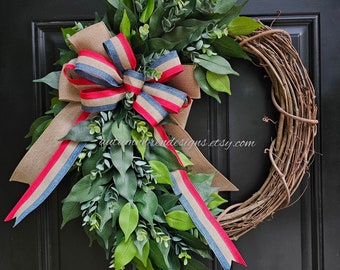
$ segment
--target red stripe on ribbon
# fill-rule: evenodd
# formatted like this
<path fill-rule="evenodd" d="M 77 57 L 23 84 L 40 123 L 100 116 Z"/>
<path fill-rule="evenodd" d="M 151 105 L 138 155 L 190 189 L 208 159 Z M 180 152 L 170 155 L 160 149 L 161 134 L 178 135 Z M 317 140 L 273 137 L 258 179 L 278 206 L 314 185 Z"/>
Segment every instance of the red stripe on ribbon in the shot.
<path fill-rule="evenodd" d="M 118 38 L 123 47 L 128 58 L 132 69 L 134 70 L 136 68 L 137 62 L 133 51 L 130 44 L 129 43 L 125 36 L 121 33 L 115 36 Z"/>
<path fill-rule="evenodd" d="M 154 127 L 158 125 L 158 122 L 146 109 L 136 102 L 133 103 L 133 108 L 141 115 L 145 118 L 150 125 Z"/>
<path fill-rule="evenodd" d="M 158 80 L 159 83 L 162 83 L 167 81 L 174 77 L 180 73 L 184 70 L 181 64 L 176 66 L 172 67 L 163 71 L 161 76 Z"/>
<path fill-rule="evenodd" d="M 123 87 L 119 88 L 111 89 L 99 90 L 95 88 L 80 90 L 80 95 L 81 99 L 91 100 L 96 99 L 104 98 L 113 96 L 118 95 L 119 95 L 126 92 Z"/>

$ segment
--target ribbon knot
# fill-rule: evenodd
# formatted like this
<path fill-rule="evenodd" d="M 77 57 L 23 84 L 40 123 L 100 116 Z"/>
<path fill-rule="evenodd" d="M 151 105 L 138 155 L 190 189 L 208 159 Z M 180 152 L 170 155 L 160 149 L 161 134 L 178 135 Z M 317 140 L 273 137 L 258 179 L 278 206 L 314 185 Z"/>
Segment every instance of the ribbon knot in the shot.
<path fill-rule="evenodd" d="M 167 116 L 168 112 L 178 113 L 185 104 L 188 97 L 185 93 L 175 88 L 166 85 L 161 83 L 170 79 L 183 71 L 183 69 L 176 51 L 172 51 L 162 56 L 150 64 L 150 68 L 161 74 L 160 78 L 156 81 L 135 70 L 137 63 L 136 58 L 130 45 L 122 33 L 115 36 L 102 43 L 108 57 L 104 55 L 94 51 L 84 49 L 79 51 L 77 59 L 73 60 L 64 67 L 63 72 L 70 83 L 79 89 L 79 95 L 83 110 L 89 112 L 96 112 L 115 109 L 119 101 L 124 99 L 126 92 L 133 92 L 136 96 L 132 107 L 149 122 L 154 127 Z"/>

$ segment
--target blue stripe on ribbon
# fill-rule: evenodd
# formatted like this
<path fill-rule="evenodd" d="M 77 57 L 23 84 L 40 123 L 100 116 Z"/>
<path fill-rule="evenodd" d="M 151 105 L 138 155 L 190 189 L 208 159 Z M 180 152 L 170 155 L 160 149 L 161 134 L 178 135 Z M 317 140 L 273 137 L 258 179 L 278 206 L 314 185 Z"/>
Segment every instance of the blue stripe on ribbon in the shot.
<path fill-rule="evenodd" d="M 109 104 L 98 106 L 88 106 L 82 105 L 82 110 L 84 110 L 84 111 L 92 113 L 95 112 L 107 111 L 112 110 L 116 108 L 118 104 L 118 101 L 117 103 Z"/>
<path fill-rule="evenodd" d="M 155 69 L 156 68 L 160 65 L 161 65 L 170 60 L 174 58 L 178 58 L 178 55 L 176 51 L 170 51 L 170 52 L 161 57 L 157 59 L 151 63 L 150 67 Z"/>
<path fill-rule="evenodd" d="M 117 51 L 111 40 L 109 39 L 110 40 L 106 40 L 103 44 L 105 50 L 108 55 L 115 64 L 117 68 L 121 71 L 125 70 L 121 62 Z"/>
<path fill-rule="evenodd" d="M 129 70 L 125 70 L 124 73 L 125 76 L 133 77 L 134 78 L 144 82 L 146 80 L 146 76 L 143 74 L 134 70 L 128 69 Z"/>
<path fill-rule="evenodd" d="M 86 144 L 87 143 L 79 143 L 73 151 L 64 165 L 54 178 L 52 181 L 40 197 L 29 206 L 20 216 L 16 217 L 16 221 L 15 222 L 14 227 L 24 219 L 27 215 L 33 211 L 42 203 L 46 200 L 46 199 L 53 191 L 67 173 L 74 163 Z"/>
<path fill-rule="evenodd" d="M 197 228 L 203 236 L 219 261 L 221 265 L 224 270 L 230 270 L 230 265 L 226 258 L 224 256 L 219 248 L 202 222 L 196 215 L 191 205 L 187 200 L 183 194 L 181 192 L 177 184 L 175 177 L 171 174 L 172 181 L 174 185 L 172 186 L 173 192 L 174 190 L 175 195 L 182 195 L 179 200 L 188 213 L 193 222 Z"/>
<path fill-rule="evenodd" d="M 155 88 L 158 90 L 168 93 L 181 99 L 184 101 L 186 100 L 187 96 L 187 94 L 177 89 L 164 84 L 158 83 L 155 82 L 151 83 L 146 82 L 145 85 L 151 87 L 151 88 Z M 171 103 L 171 100 L 170 101 Z"/>
<path fill-rule="evenodd" d="M 80 76 L 98 84 L 101 85 L 108 87 L 117 87 L 122 86 L 110 75 L 105 72 L 90 65 L 89 65 L 82 63 L 77 63 L 75 68 L 75 72 Z"/>
<path fill-rule="evenodd" d="M 141 92 L 140 95 L 143 99 L 159 112 L 163 119 L 168 115 L 167 111 L 150 95 L 144 92 Z M 146 110 L 148 109 L 146 108 L 145 108 Z"/>

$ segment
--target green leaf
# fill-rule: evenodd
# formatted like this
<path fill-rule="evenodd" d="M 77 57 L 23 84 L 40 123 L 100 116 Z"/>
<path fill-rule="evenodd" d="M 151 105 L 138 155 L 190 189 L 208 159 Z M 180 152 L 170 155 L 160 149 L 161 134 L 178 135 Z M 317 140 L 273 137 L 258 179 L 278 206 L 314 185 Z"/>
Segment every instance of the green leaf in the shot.
<path fill-rule="evenodd" d="M 134 198 L 134 202 L 135 202 L 139 211 L 139 213 L 143 218 L 149 222 L 152 227 L 153 225 L 153 218 L 157 210 L 158 206 L 158 200 L 156 194 L 150 189 L 146 189 L 146 191 L 143 190 L 139 190 L 136 194 Z"/>
<path fill-rule="evenodd" d="M 208 266 L 207 266 L 201 262 L 195 259 L 196 258 L 190 258 L 192 259 L 188 260 L 188 264 L 186 265 L 184 269 L 187 270 L 209 270 Z"/>
<path fill-rule="evenodd" d="M 131 135 L 135 145 L 136 145 L 137 149 L 141 155 L 141 156 L 143 160 L 145 155 L 146 149 L 146 141 L 143 141 L 143 137 L 141 133 L 139 133 L 135 130 L 132 130 L 131 133 Z"/>
<path fill-rule="evenodd" d="M 98 188 L 94 189 L 91 188 L 93 180 L 91 175 L 86 175 L 73 186 L 70 192 L 67 197 L 63 200 L 64 203 L 69 202 L 77 202 L 82 203 L 90 200 L 99 195 L 103 192 L 104 187 L 100 186 Z"/>
<path fill-rule="evenodd" d="M 172 228 L 182 231 L 190 230 L 191 229 L 195 228 L 195 226 L 187 212 L 178 210 L 174 210 L 166 214 L 166 221 L 168 225 Z"/>
<path fill-rule="evenodd" d="M 115 240 L 114 238 L 115 238 L 116 229 L 113 227 L 111 225 L 108 221 L 103 227 L 102 229 L 96 231 L 96 233 L 98 236 L 102 241 L 102 245 L 104 249 L 106 252 L 107 257 L 109 256 L 112 246 Z M 99 240 L 98 238 L 97 241 Z"/>
<path fill-rule="evenodd" d="M 154 37 L 156 38 L 153 38 L 146 40 L 147 45 L 150 52 L 159 52 L 164 49 L 165 50 L 173 50 L 180 42 L 180 40 L 173 41 L 169 41 L 162 38 Z"/>
<path fill-rule="evenodd" d="M 228 26 L 228 30 L 230 34 L 235 36 L 248 35 L 252 33 L 254 31 L 264 26 L 263 24 L 251 18 L 245 16 L 241 16 L 232 20 Z"/>
<path fill-rule="evenodd" d="M 130 167 L 132 163 L 133 157 L 133 146 L 129 145 L 125 147 L 125 151 L 124 152 L 120 145 L 111 145 L 110 151 L 111 159 L 113 164 L 120 174 L 122 176 L 124 176 L 126 172 Z"/>
<path fill-rule="evenodd" d="M 140 22 L 142 23 L 146 23 L 151 16 L 154 10 L 154 0 L 148 0 L 148 1 L 145 8 L 142 13 L 139 19 Z"/>
<path fill-rule="evenodd" d="M 148 258 L 145 266 L 139 259 L 135 258 L 134 259 L 133 261 L 136 266 L 138 270 L 154 270 L 154 269 L 151 262 L 149 258 Z"/>
<path fill-rule="evenodd" d="M 131 139 L 131 130 L 127 124 L 123 121 L 121 121 L 118 125 L 118 122 L 116 121 L 112 124 L 112 128 L 111 131 L 113 135 L 116 139 L 122 148 L 123 151 L 125 151 L 125 145 L 129 144 Z"/>
<path fill-rule="evenodd" d="M 81 167 L 82 173 L 83 175 L 87 175 L 91 173 L 91 171 L 95 169 L 98 161 L 102 159 L 103 151 L 104 153 L 105 149 L 104 147 L 101 147 L 97 149 L 97 150 L 93 155 L 92 153 L 91 158 L 88 158 L 84 159 L 84 160 Z"/>
<path fill-rule="evenodd" d="M 60 58 L 53 64 L 58 65 L 60 65 L 61 66 L 67 63 L 74 58 L 78 57 L 77 56 L 77 53 L 75 51 L 67 49 L 60 49 L 59 47 L 59 52 Z"/>
<path fill-rule="evenodd" d="M 237 0 L 217 0 L 213 10 L 214 14 L 215 13 L 223 14 L 227 12 L 236 4 Z"/>
<path fill-rule="evenodd" d="M 70 201 L 68 202 L 64 202 L 62 206 L 62 214 L 63 220 L 61 225 L 61 229 L 62 228 L 70 221 L 80 216 L 81 215 L 80 204 L 81 203 L 77 202 Z"/>
<path fill-rule="evenodd" d="M 133 170 L 129 169 L 124 175 L 122 175 L 118 173 L 114 173 L 114 174 L 113 178 L 115 183 L 116 188 L 121 196 L 125 198 L 127 200 L 131 202 L 132 202 L 137 189 L 137 179 L 135 174 Z"/>
<path fill-rule="evenodd" d="M 160 269 L 168 269 L 168 267 L 166 263 L 167 258 L 163 254 L 159 247 L 159 246 L 155 241 L 151 240 L 150 241 L 150 254 L 149 256 L 153 265 L 156 266 Z"/>
<path fill-rule="evenodd" d="M 211 184 L 215 174 L 206 174 L 198 173 L 200 174 L 196 174 L 190 175 L 190 179 L 193 184 L 201 196 L 204 201 L 208 201 L 210 196 L 216 189 L 211 187 Z"/>
<path fill-rule="evenodd" d="M 173 184 L 173 183 L 171 179 L 170 173 L 166 165 L 160 161 L 156 160 L 151 160 L 150 159 L 149 164 L 152 170 L 152 175 L 154 175 L 157 182 L 157 183 L 162 184 L 167 184 L 172 186 Z"/>
<path fill-rule="evenodd" d="M 125 204 L 121 210 L 118 221 L 120 227 L 124 234 L 125 238 L 125 242 L 127 242 L 130 238 L 131 240 L 130 235 L 133 233 L 136 228 L 138 224 L 139 218 L 139 213 L 136 205 L 129 203 L 129 202 Z"/>
<path fill-rule="evenodd" d="M 209 250 L 209 246 L 200 240 L 200 238 L 196 237 L 192 234 L 190 232 L 184 231 L 177 231 L 175 235 L 179 237 L 183 239 L 182 240 L 192 248 L 200 250 Z"/>
<path fill-rule="evenodd" d="M 165 212 L 167 212 L 177 204 L 181 195 L 167 194 L 163 194 L 158 197 L 158 199 L 159 203 Z"/>
<path fill-rule="evenodd" d="M 62 71 L 55 71 L 48 74 L 42 78 L 33 80 L 33 82 L 41 82 L 46 84 L 52 88 L 54 89 L 58 89 L 59 87 L 59 80 L 61 72 Z"/>
<path fill-rule="evenodd" d="M 137 253 L 137 249 L 131 237 L 130 237 L 126 240 L 128 241 L 123 241 L 119 242 L 114 252 L 115 264 L 115 269 L 118 270 L 122 269 L 122 268 L 130 262 L 131 262 Z"/>
<path fill-rule="evenodd" d="M 207 81 L 211 87 L 215 90 L 219 92 L 224 92 L 229 94 L 230 96 L 231 94 L 230 85 L 230 81 L 228 76 L 227 74 L 223 75 L 214 73 L 210 71 L 207 71 L 206 76 Z"/>
<path fill-rule="evenodd" d="M 237 42 L 232 38 L 228 36 L 223 36 L 222 38 L 218 39 L 215 40 L 212 44 L 217 54 L 223 57 L 231 57 L 244 59 L 249 60 L 251 60 L 249 56 L 247 54 L 241 47 L 238 42 Z"/>
<path fill-rule="evenodd" d="M 164 147 L 160 146 L 153 146 L 148 148 L 149 151 L 146 151 L 145 155 L 145 159 L 149 161 L 152 160 L 156 160 L 161 162 L 165 164 L 169 171 L 174 171 L 179 169 L 183 169 L 182 167 L 175 156 L 171 151 Z"/>
<path fill-rule="evenodd" d="M 162 27 L 160 27 L 162 19 L 163 19 L 164 15 L 163 1 L 162 0 L 158 0 L 157 5 L 157 7 L 152 14 L 149 21 L 149 26 L 150 26 L 149 30 L 149 34 L 150 38 L 159 37 L 163 32 L 163 31 Z"/>
<path fill-rule="evenodd" d="M 95 135 L 94 134 L 90 134 L 90 130 L 88 126 L 91 122 L 89 120 L 85 120 L 72 127 L 66 136 L 60 139 L 61 140 L 69 140 L 79 142 L 89 142 L 94 140 L 95 139 Z"/>
<path fill-rule="evenodd" d="M 217 74 L 229 74 L 240 75 L 235 71 L 233 70 L 230 64 L 226 59 L 222 57 L 217 55 L 213 55 L 209 56 L 204 54 L 200 54 L 196 59 L 197 59 L 197 64 L 210 71 Z"/>
<path fill-rule="evenodd" d="M 182 152 L 178 150 L 176 150 L 176 152 L 178 155 L 184 167 L 190 166 L 194 165 L 188 157 Z"/>
<path fill-rule="evenodd" d="M 216 193 L 212 193 L 210 196 L 210 198 L 213 200 L 209 202 L 207 206 L 208 206 L 209 209 L 214 209 L 218 207 L 222 204 L 227 202 L 229 201 L 225 199 L 218 194 Z"/>
<path fill-rule="evenodd" d="M 32 123 L 32 124 L 28 134 L 24 136 L 26 137 L 24 138 L 32 137 L 31 140 L 31 142 L 27 148 L 28 149 L 32 146 L 45 130 L 51 122 L 52 120 L 51 116 L 43 116 L 38 118 Z"/>
<path fill-rule="evenodd" d="M 145 241 L 141 241 L 135 240 L 134 243 L 137 248 L 138 251 L 136 255 L 136 258 L 142 262 L 143 266 L 146 267 L 148 266 L 148 261 L 150 249 L 150 244 L 148 239 L 143 240 Z"/>
<path fill-rule="evenodd" d="M 131 24 L 129 18 L 127 14 L 126 9 L 124 9 L 123 16 L 121 21 L 120 26 L 119 28 L 121 33 L 129 40 L 130 39 L 131 31 Z"/>
<path fill-rule="evenodd" d="M 206 79 L 206 74 L 203 68 L 196 66 L 194 70 L 194 73 L 195 79 L 199 85 L 202 91 L 203 91 L 208 95 L 214 98 L 220 103 L 221 103 L 221 101 L 217 91 L 212 88 L 209 84 Z"/>

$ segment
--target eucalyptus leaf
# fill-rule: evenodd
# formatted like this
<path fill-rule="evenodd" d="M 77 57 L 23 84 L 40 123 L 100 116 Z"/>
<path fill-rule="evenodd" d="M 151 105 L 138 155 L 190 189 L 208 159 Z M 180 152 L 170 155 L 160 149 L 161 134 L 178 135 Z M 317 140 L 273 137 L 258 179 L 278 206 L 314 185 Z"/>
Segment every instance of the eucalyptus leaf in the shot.
<path fill-rule="evenodd" d="M 165 218 L 167 223 L 170 227 L 178 230 L 183 231 L 189 230 L 195 228 L 195 226 L 190 217 L 188 213 L 184 211 L 176 210 L 174 211 L 172 211 L 166 214 Z"/>
<path fill-rule="evenodd" d="M 119 242 L 114 252 L 115 264 L 115 269 L 118 270 L 122 269 L 123 267 L 129 263 L 130 263 L 137 253 L 137 249 L 131 237 L 130 237 L 126 240 L 128 241 L 123 241 Z"/>
<path fill-rule="evenodd" d="M 125 238 L 125 242 L 127 242 L 130 238 L 131 240 L 130 235 L 133 233 L 136 228 L 138 224 L 139 218 L 139 214 L 137 206 L 128 202 L 122 208 L 118 219 L 119 225 L 124 234 Z"/>
<path fill-rule="evenodd" d="M 249 17 L 244 16 L 240 16 L 232 20 L 228 26 L 228 30 L 231 35 L 237 36 L 248 35 L 252 33 L 254 31 L 264 26 L 263 24 Z"/>
<path fill-rule="evenodd" d="M 231 94 L 230 85 L 230 81 L 228 75 L 226 74 L 222 74 L 224 75 L 214 73 L 210 71 L 207 71 L 206 76 L 207 81 L 211 87 L 215 90 L 219 92 L 224 92 L 229 94 L 230 96 Z"/>
<path fill-rule="evenodd" d="M 41 82 L 46 84 L 52 88 L 54 89 L 58 89 L 59 87 L 59 80 L 61 72 L 62 71 L 53 71 L 42 78 L 33 80 L 33 82 Z"/>

